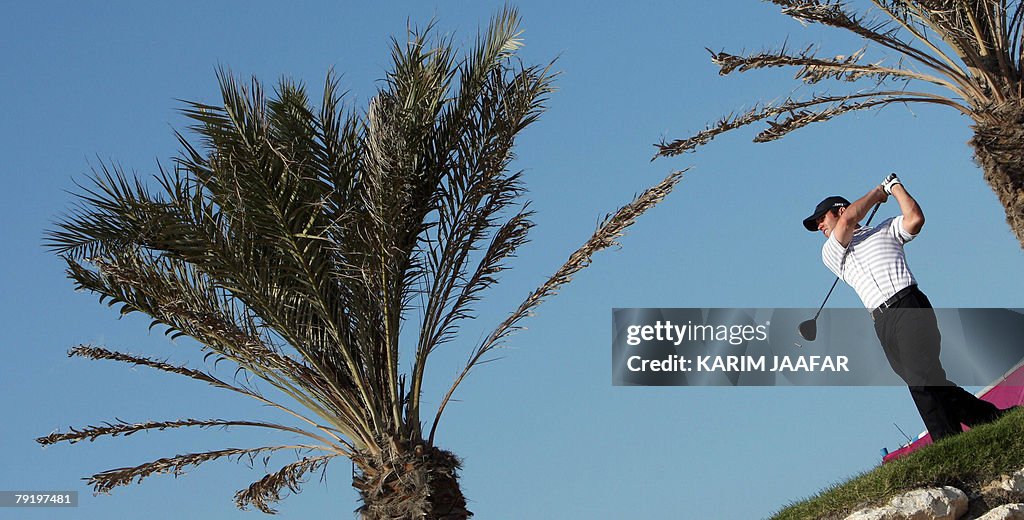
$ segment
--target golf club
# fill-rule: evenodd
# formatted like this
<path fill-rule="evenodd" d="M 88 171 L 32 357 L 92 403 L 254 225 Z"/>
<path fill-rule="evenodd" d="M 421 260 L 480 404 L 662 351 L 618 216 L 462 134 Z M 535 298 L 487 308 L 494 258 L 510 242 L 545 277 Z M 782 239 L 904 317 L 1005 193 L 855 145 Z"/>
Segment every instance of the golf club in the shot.
<path fill-rule="evenodd" d="M 816 321 L 828 299 L 832 293 L 840 278 L 837 276 L 820 307 L 814 317 L 799 324 L 798 329 L 800 336 L 807 341 L 815 341 L 817 329 Z M 869 225 L 875 214 L 881 206 L 881 202 L 878 202 L 874 207 L 865 225 Z"/>

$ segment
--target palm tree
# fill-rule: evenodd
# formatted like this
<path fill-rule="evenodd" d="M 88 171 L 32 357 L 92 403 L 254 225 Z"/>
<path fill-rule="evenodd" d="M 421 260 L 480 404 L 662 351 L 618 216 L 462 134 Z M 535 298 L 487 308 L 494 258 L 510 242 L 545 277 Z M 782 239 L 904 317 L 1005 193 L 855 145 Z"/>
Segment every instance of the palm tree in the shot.
<path fill-rule="evenodd" d="M 69 356 L 118 361 L 177 374 L 251 398 L 283 413 L 287 421 L 192 419 L 131 423 L 118 421 L 59 432 L 37 439 L 43 445 L 183 427 L 258 427 L 303 440 L 265 446 L 181 454 L 93 475 L 88 481 L 97 493 L 220 458 L 252 459 L 283 450 L 299 450 L 301 457 L 236 493 L 235 504 L 268 512 L 287 490 L 297 493 L 304 477 L 339 456 L 352 460 L 364 519 L 457 519 L 470 517 L 458 480 L 459 459 L 434 443 L 443 409 L 467 374 L 505 341 L 537 306 L 590 262 L 592 253 L 612 245 L 637 216 L 660 201 L 681 177 L 677 171 L 604 220 L 592 238 L 473 349 L 466 364 L 426 424 L 421 399 L 425 367 L 432 353 L 457 337 L 460 323 L 474 316 L 474 305 L 523 243 L 532 225 L 520 172 L 508 171 L 516 136 L 539 117 L 553 82 L 550 68 L 520 65 L 514 58 L 520 35 L 518 13 L 508 8 L 495 17 L 465 58 L 458 58 L 450 40 L 430 37 L 431 30 L 410 31 L 408 43 L 393 42 L 393 66 L 363 115 L 346 111 L 335 78 L 328 74 L 320 110 L 312 109 L 303 85 L 283 79 L 269 99 L 256 81 L 245 87 L 223 71 L 218 74 L 223 106 L 188 103 L 184 111 L 200 141 L 194 144 L 178 133 L 182 154 L 151 183 L 104 164 L 79 194 L 79 203 L 48 235 L 48 245 L 65 259 L 74 285 L 127 312 L 142 312 L 173 335 L 193 337 L 208 354 L 247 376 L 224 379 L 206 371 L 86 344 L 70 349 Z M 400 370 L 399 340 L 402 329 L 416 332 L 410 370 Z"/>
<path fill-rule="evenodd" d="M 727 116 L 692 137 L 659 144 L 656 156 L 671 156 L 694 150 L 724 132 L 766 119 L 769 126 L 755 137 L 754 142 L 773 141 L 798 128 L 853 111 L 883 107 L 896 103 L 924 103 L 951 107 L 971 119 L 974 135 L 970 142 L 987 181 L 1003 205 L 1010 227 L 1024 248 L 1024 46 L 1024 5 L 1019 1 L 997 0 L 870 0 L 879 13 L 877 20 L 850 11 L 842 2 L 825 0 L 768 0 L 782 7 L 782 12 L 806 24 L 820 24 L 851 32 L 866 41 L 898 54 L 897 63 L 865 62 L 863 49 L 848 56 L 821 58 L 810 50 L 796 51 L 785 49 L 742 56 L 712 51 L 712 61 L 720 66 L 720 74 L 774 67 L 796 67 L 796 77 L 809 85 L 825 80 L 855 81 L 868 80 L 869 87 L 842 95 L 815 94 L 805 99 L 786 98 L 782 102 L 761 104 L 744 113 Z"/>

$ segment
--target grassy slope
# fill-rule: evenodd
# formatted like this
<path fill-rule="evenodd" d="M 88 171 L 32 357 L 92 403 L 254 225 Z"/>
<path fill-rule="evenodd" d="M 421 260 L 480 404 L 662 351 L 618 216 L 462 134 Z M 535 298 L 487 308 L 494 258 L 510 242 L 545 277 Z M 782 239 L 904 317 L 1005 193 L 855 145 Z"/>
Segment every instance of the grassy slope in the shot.
<path fill-rule="evenodd" d="M 922 487 L 950 485 L 970 493 L 1002 474 L 1011 473 L 1024 467 L 1024 411 L 1018 410 L 992 424 L 981 426 L 963 434 L 945 439 L 934 445 L 921 449 L 902 459 L 883 465 L 843 483 L 833 485 L 816 495 L 803 501 L 791 504 L 772 516 L 772 520 L 794 520 L 843 518 L 854 510 L 867 506 L 883 504 L 896 495 L 909 490 Z"/>

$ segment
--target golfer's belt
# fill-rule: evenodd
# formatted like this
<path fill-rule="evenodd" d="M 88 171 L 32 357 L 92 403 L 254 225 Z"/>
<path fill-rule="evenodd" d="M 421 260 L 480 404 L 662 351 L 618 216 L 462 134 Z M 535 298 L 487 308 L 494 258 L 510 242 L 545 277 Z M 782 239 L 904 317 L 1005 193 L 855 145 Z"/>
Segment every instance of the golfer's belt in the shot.
<path fill-rule="evenodd" d="M 915 290 L 917 290 L 917 284 L 912 284 L 898 291 L 894 295 L 884 302 L 877 308 L 871 310 L 870 313 L 873 320 L 877 321 L 887 309 L 893 306 L 906 296 Z"/>

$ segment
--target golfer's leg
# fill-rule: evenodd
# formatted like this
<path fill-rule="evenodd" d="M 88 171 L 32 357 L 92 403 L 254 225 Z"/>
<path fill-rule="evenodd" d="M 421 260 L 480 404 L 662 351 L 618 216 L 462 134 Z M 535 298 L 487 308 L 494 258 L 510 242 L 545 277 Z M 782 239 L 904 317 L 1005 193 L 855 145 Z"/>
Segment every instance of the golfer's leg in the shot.
<path fill-rule="evenodd" d="M 892 340 L 899 350 L 899 355 L 904 365 L 904 379 L 908 384 L 912 396 L 925 425 L 934 440 L 962 431 L 960 418 L 950 399 L 950 389 L 955 387 L 947 380 L 939 359 L 941 337 L 931 308 L 903 308 L 892 311 L 891 332 Z"/>
<path fill-rule="evenodd" d="M 946 387 L 909 386 L 909 390 L 926 428 L 931 435 L 933 442 L 947 436 L 959 433 L 963 430 L 959 423 L 948 414 L 941 395 Z"/>
<path fill-rule="evenodd" d="M 948 379 L 940 361 L 941 337 L 933 310 L 929 308 L 902 308 L 895 311 L 894 330 L 907 377 L 909 386 L 954 386 Z"/>
<path fill-rule="evenodd" d="M 982 400 L 958 386 L 955 386 L 948 389 L 948 393 L 947 402 L 949 403 L 948 407 L 953 410 L 958 417 L 959 421 L 971 427 L 993 421 L 999 417 L 999 409 L 994 405 L 988 402 Z"/>
<path fill-rule="evenodd" d="M 992 421 L 998 418 L 998 408 L 991 404 L 981 400 L 948 380 L 940 361 L 941 337 L 933 310 L 925 295 L 918 294 L 909 296 L 906 304 L 920 307 L 915 309 L 900 310 L 901 333 L 912 347 L 903 351 L 904 360 L 909 368 L 907 375 L 913 379 L 912 385 L 926 385 L 934 387 L 932 394 L 946 412 L 952 424 L 956 424 L 956 432 L 960 431 L 960 423 L 971 426 Z"/>
<path fill-rule="evenodd" d="M 912 384 L 908 378 L 905 368 L 895 337 L 894 330 L 896 322 L 893 315 L 884 315 L 874 323 L 875 331 L 887 360 L 895 373 L 909 385 Z"/>

